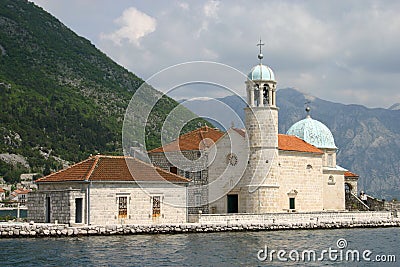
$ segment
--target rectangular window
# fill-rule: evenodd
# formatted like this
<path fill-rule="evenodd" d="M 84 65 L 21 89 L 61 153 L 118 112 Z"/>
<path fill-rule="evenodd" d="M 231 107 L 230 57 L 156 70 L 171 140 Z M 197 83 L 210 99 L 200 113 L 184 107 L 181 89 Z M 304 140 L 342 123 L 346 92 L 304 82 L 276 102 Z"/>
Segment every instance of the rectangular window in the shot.
<path fill-rule="evenodd" d="M 329 161 L 327 163 L 329 167 L 334 167 L 333 164 L 333 155 L 332 154 L 328 154 L 327 157 L 328 157 L 327 161 Z"/>
<path fill-rule="evenodd" d="M 194 173 L 194 183 L 197 184 L 201 184 L 202 180 L 202 171 L 198 171 Z"/>
<path fill-rule="evenodd" d="M 118 218 L 127 218 L 127 197 L 123 196 L 125 197 L 118 197 Z"/>
<path fill-rule="evenodd" d="M 295 208 L 295 198 L 289 198 L 289 209 L 290 209 L 294 210 Z"/>
<path fill-rule="evenodd" d="M 195 205 L 196 207 L 200 207 L 201 205 L 201 194 L 195 194 Z"/>
<path fill-rule="evenodd" d="M 153 196 L 152 207 L 152 215 L 153 217 L 157 217 L 160 216 L 161 212 L 161 200 L 160 196 Z"/>

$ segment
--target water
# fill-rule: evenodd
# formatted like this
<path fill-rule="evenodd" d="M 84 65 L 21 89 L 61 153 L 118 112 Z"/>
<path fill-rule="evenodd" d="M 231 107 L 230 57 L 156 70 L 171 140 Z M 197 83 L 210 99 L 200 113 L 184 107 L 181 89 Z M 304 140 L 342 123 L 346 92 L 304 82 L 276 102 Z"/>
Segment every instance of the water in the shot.
<path fill-rule="evenodd" d="M 7 218 L 5 217 L 16 218 L 17 216 L 17 214 L 18 212 L 16 208 L 14 209 L 0 209 L 0 218 Z M 20 209 L 20 218 L 27 218 L 27 209 Z"/>
<path fill-rule="evenodd" d="M 319 252 L 330 247 L 337 249 L 337 239 L 345 238 L 348 246 L 341 251 L 358 249 L 361 253 L 367 249 L 373 252 L 370 259 L 377 255 L 395 255 L 397 263 L 381 263 L 360 261 L 359 263 L 342 261 L 307 262 L 307 265 L 319 266 L 324 265 L 341 266 L 345 265 L 358 266 L 400 266 L 399 228 L 375 228 L 370 229 L 309 230 L 274 231 L 252 232 L 236 232 L 162 235 L 97 236 L 64 238 L 34 238 L 0 239 L 0 265 L 5 266 L 145 266 L 304 266 L 306 262 L 279 262 L 275 257 L 272 262 L 268 259 L 262 262 L 257 259 L 257 252 L 267 245 L 269 250 L 296 250 L 300 251 L 312 249 Z"/>

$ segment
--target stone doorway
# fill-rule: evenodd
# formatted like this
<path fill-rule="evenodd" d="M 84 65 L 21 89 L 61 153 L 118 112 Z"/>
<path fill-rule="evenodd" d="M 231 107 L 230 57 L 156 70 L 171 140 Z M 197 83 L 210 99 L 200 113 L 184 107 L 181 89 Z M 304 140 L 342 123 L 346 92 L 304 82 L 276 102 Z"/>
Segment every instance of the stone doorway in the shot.
<path fill-rule="evenodd" d="M 231 195 L 227 195 L 227 212 L 230 213 L 238 213 L 238 195 L 236 194 L 229 194 Z"/>
<path fill-rule="evenodd" d="M 48 223 L 52 222 L 51 221 L 51 201 L 49 196 L 47 196 L 46 199 L 46 218 L 45 222 Z"/>
<path fill-rule="evenodd" d="M 76 198 L 75 201 L 75 223 L 82 223 L 83 204 L 83 199 L 81 198 Z"/>

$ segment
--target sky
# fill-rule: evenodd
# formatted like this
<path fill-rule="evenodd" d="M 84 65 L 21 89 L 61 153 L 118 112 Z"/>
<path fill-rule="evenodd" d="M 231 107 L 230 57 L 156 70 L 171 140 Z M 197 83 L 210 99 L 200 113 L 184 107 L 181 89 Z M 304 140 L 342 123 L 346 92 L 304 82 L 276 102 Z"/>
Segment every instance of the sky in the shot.
<path fill-rule="evenodd" d="M 257 56 L 259 52 L 257 45 L 261 36 L 263 43 L 263 62 L 274 70 L 279 89 L 291 87 L 326 100 L 348 104 L 360 104 L 369 107 L 388 107 L 400 101 L 400 6 L 400 1 L 371 1 L 367 0 L 351 1 L 308 1 L 304 0 L 292 1 L 287 0 L 271 1 L 218 1 L 214 0 L 200 1 L 190 1 L 172 0 L 168 1 L 102 0 L 32 0 L 79 35 L 88 39 L 98 48 L 115 61 L 145 80 L 147 80 L 164 69 L 182 63 L 194 61 L 210 61 L 225 65 L 247 74 L 258 61 Z M 225 93 L 209 85 L 202 90 L 188 86 L 175 93 L 175 98 L 187 98 L 187 94 L 191 94 L 195 97 L 220 97 Z M 229 85 L 237 94 L 245 95 L 244 77 L 239 79 L 229 79 L 229 75 L 223 75 Z M 183 70 L 185 74 L 195 79 L 199 71 L 214 72 L 212 68 L 201 67 Z M 163 85 L 149 83 L 156 87 Z"/>

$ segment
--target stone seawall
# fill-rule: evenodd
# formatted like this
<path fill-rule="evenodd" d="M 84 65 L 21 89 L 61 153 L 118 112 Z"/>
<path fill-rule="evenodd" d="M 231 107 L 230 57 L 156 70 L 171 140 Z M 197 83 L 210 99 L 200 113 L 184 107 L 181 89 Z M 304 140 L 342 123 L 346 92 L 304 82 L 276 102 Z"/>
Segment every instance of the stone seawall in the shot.
<path fill-rule="evenodd" d="M 112 235 L 149 234 L 169 234 L 188 233 L 211 232 L 244 231 L 292 230 L 301 229 L 327 229 L 350 228 L 388 227 L 400 227 L 400 219 L 388 219 L 384 220 L 358 221 L 326 222 L 286 223 L 210 223 L 206 224 L 194 223 L 156 225 L 121 225 L 89 226 L 71 227 L 67 225 L 57 224 L 14 223 L 0 223 L 0 238 L 33 237 L 56 237 L 79 236 Z"/>

